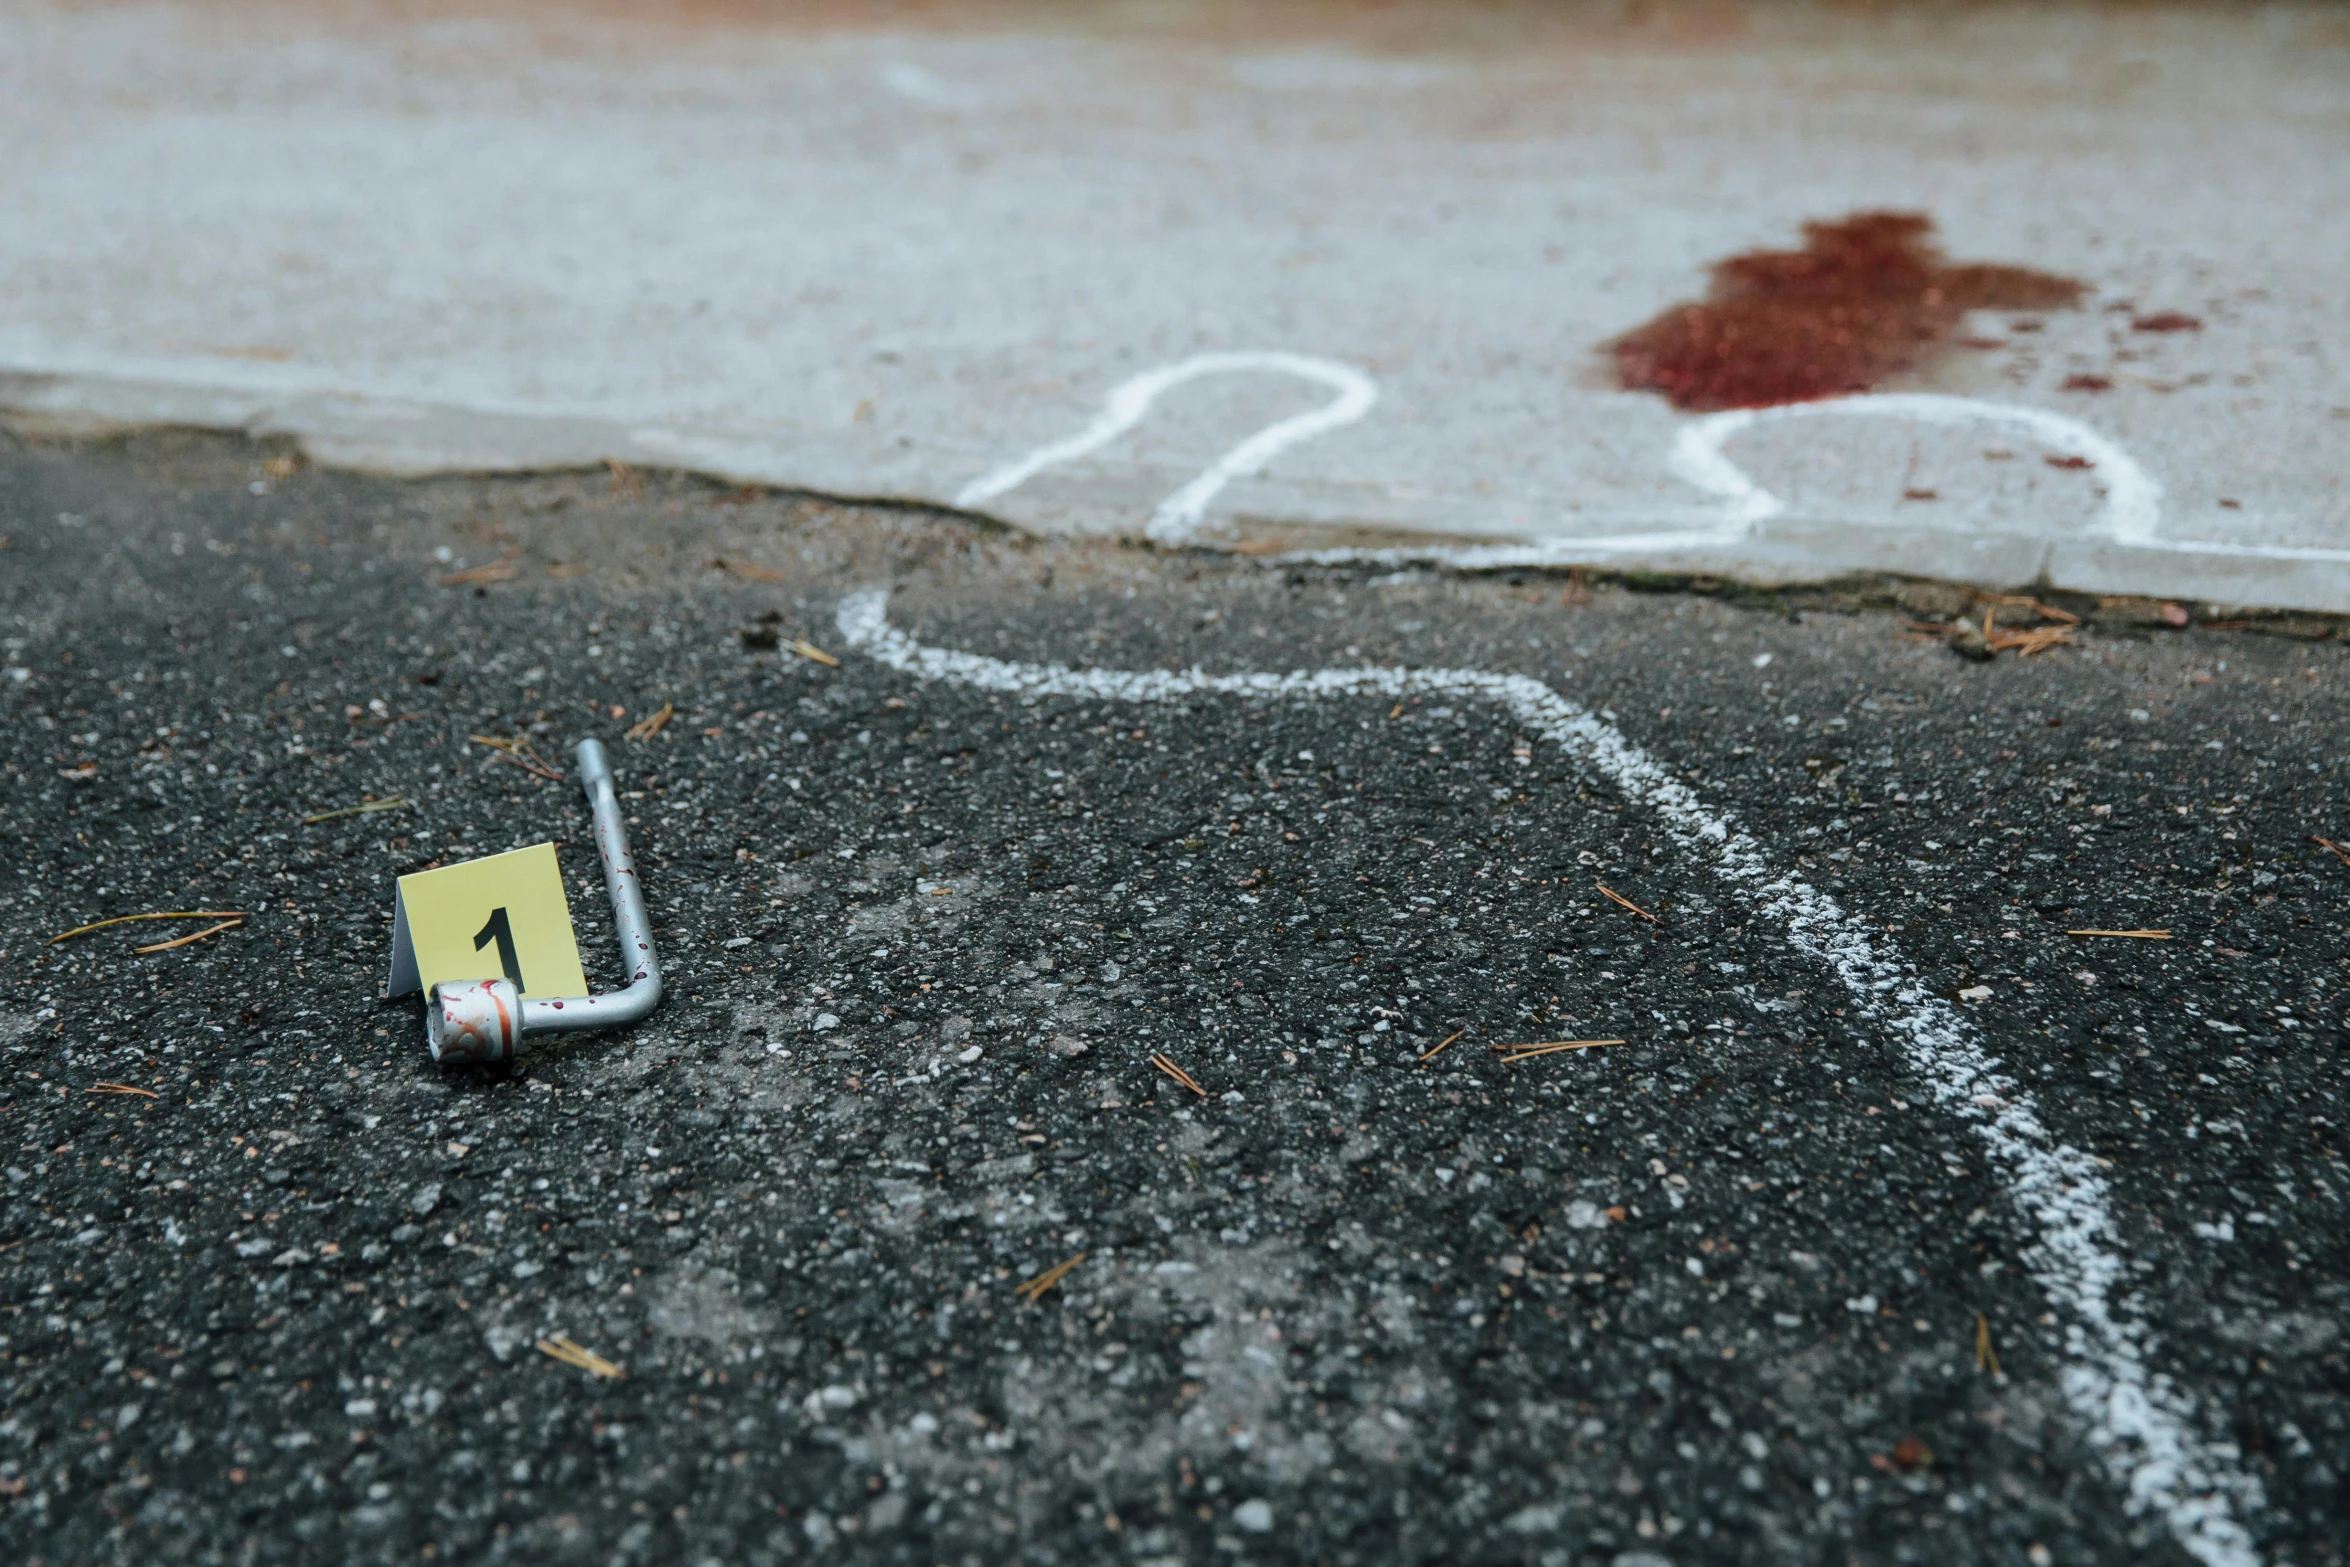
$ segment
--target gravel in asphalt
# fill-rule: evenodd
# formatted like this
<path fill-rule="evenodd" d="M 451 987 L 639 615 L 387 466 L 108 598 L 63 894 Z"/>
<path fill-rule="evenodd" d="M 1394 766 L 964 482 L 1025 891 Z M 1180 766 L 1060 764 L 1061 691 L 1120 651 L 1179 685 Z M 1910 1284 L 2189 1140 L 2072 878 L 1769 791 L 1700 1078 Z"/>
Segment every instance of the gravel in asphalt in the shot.
<path fill-rule="evenodd" d="M 1244 670 L 1387 664 L 1528 674 L 1597 711 L 1905 957 L 2111 1186 L 2120 1303 L 2235 1490 L 2229 1512 L 2265 1560 L 2340 1561 L 2345 1465 L 2340 1044 L 2350 866 L 2309 838 L 2350 832 L 2339 746 L 2350 645 L 2095 625 L 2073 647 L 1975 665 L 1836 594 L 1744 601 L 1519 579 L 1309 572 L 1013 537 L 960 522 L 625 473 L 400 485 L 300 470 L 236 442 L 156 435 L 117 445 L 0 447 L 0 751 L 10 830 L 0 856 L 0 1032 L 7 1196 L 0 1220 L 0 1555 L 12 1561 L 595 1560 L 1749 1562 L 2186 1560 L 2176 1522 L 2116 1486 L 2115 1441 L 2066 1402 L 2070 1314 L 2034 1281 L 2036 1235 L 2012 1185 L 1827 970 L 1646 810 L 1493 707 L 1436 697 L 1044 699 L 907 676 L 842 644 L 840 596 L 895 584 L 890 620 L 931 646 L 1094 668 Z M 650 1024 L 539 1051 L 511 1074 L 440 1073 L 423 1056 L 418 1003 L 380 999 L 395 875 L 553 838 L 596 984 L 617 972 L 578 790 L 507 765 L 468 734 L 611 744 L 672 985 Z M 109 915 L 247 909 L 236 929 L 142 956 L 200 922 L 47 937 Z M 1495 1046 L 1567 1038 L 1622 1041 L 1508 1064 Z M 396 795 L 411 805 L 303 826 L 302 817 Z M 561 1339 L 609 1361 L 607 1378 L 542 1351 Z M 2069 937 L 2077 928 L 2168 929 L 2168 941 Z"/>

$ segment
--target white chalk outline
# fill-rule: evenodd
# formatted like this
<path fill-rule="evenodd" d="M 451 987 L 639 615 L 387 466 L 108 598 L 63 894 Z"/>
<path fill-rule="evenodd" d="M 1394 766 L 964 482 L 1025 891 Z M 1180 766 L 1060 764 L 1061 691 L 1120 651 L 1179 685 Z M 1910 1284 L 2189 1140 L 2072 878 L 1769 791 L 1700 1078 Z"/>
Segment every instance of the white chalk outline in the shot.
<path fill-rule="evenodd" d="M 2157 1511 L 2184 1548 L 2208 1567 L 2257 1567 L 2259 1558 L 2235 1508 L 2257 1513 L 2266 1503 L 2258 1479 L 2228 1463 L 2195 1432 L 2195 1401 L 2148 1362 L 2155 1347 L 2124 1284 L 2109 1189 L 2091 1156 L 2056 1140 L 2040 1120 L 2034 1097 L 2005 1074 L 1955 1007 L 1925 990 L 1896 948 L 1799 875 L 1776 865 L 1760 843 L 1611 725 L 1530 677 L 1469 670 L 1356 667 L 1275 674 L 1091 670 L 1003 660 L 919 643 L 887 623 L 887 589 L 845 596 L 836 620 L 848 646 L 910 676 L 1030 696 L 1066 696 L 1148 703 L 1217 694 L 1266 698 L 1399 697 L 1422 692 L 1492 702 L 1663 820 L 1671 834 L 1761 914 L 1783 928 L 1792 947 L 1826 964 L 1843 984 L 1852 1010 L 1892 1035 L 1939 1108 L 1971 1126 L 2003 1176 L 2008 1194 L 2037 1232 L 2024 1257 L 2043 1293 L 2069 1318 L 2059 1386 L 2134 1512 Z"/>
<path fill-rule="evenodd" d="M 2350 561 L 2350 549 L 2160 538 L 2162 486 L 2121 444 L 2072 416 L 2032 406 L 1935 393 L 1874 393 L 1712 413 L 1680 427 L 1665 461 L 1668 471 L 1721 503 L 1717 515 L 1696 525 L 1600 535 L 1552 535 L 1529 542 L 1342 547 L 1285 552 L 1278 559 L 1321 563 L 1438 561 L 1460 567 L 1568 565 L 1610 555 L 1700 550 L 1734 546 L 1757 538 L 1763 524 L 1786 513 L 1788 505 L 1740 468 L 1725 452 L 1730 439 L 1756 426 L 1817 417 L 1897 418 L 1946 427 L 1999 427 L 2029 438 L 2055 455 L 2081 458 L 2094 466 L 2104 493 L 2099 516 L 2085 534 L 2120 545 L 2164 552 L 2278 560 Z M 1259 371 L 1289 374 L 1330 386 L 1341 394 L 1324 408 L 1275 423 L 1243 441 L 1160 504 L 1143 531 L 1154 542 L 1177 546 L 1194 541 L 1211 501 L 1234 479 L 1254 475 L 1287 448 L 1365 417 L 1379 397 L 1370 375 L 1342 361 L 1271 351 L 1205 353 L 1134 376 L 1113 390 L 1094 421 L 1073 437 L 1042 446 L 968 484 L 954 497 L 955 506 L 976 509 L 1046 469 L 1084 457 L 1140 424 L 1163 392 L 1202 376 Z M 2023 535 L 2053 545 L 2049 535 Z"/>
<path fill-rule="evenodd" d="M 2092 465 L 2105 492 L 2102 514 L 2086 533 L 2123 545 L 2154 550 L 2285 560 L 2350 560 L 2350 550 L 2332 547 L 2259 545 L 2158 537 L 2164 492 L 2160 483 L 2120 444 L 2077 418 L 2032 406 L 1930 393 L 1883 393 L 1714 413 L 1683 427 L 1666 462 L 1683 480 L 1724 500 L 1724 520 L 1744 523 L 1746 537 L 1762 522 L 1785 513 L 1785 502 L 1758 485 L 1724 454 L 1729 438 L 1757 425 L 1827 415 L 1903 418 L 1946 427 L 2004 426 L 2029 437 L 2057 455 L 2082 458 Z"/>
<path fill-rule="evenodd" d="M 1239 443 L 1158 505 L 1144 531 L 1147 538 L 1163 544 L 1186 544 L 1198 530 L 1209 504 L 1234 479 L 1254 475 L 1287 448 L 1361 419 L 1378 400 L 1377 384 L 1365 371 L 1341 361 L 1276 351 L 1208 352 L 1136 375 L 1112 390 L 1094 421 L 1073 437 L 1041 447 L 967 484 L 953 499 L 958 508 L 974 508 L 1013 489 L 1045 469 L 1086 456 L 1139 424 L 1162 394 L 1189 381 L 1212 375 L 1257 372 L 1286 374 L 1331 387 L 1339 395 L 1323 407 L 1273 423 Z"/>
<path fill-rule="evenodd" d="M 1682 427 L 1666 462 L 1675 475 L 1724 501 L 1724 524 L 1737 523 L 1747 529 L 1786 512 L 1786 503 L 1760 486 L 1723 453 L 1729 438 L 1757 425 L 1822 416 L 1887 417 L 1945 426 L 2004 425 L 2028 436 L 2058 455 L 2083 459 L 2097 468 L 2105 490 L 2103 517 L 2092 529 L 2120 542 L 2141 543 L 2152 540 L 2160 516 L 2161 486 L 2118 444 L 2070 416 L 2034 407 L 1940 394 L 1890 392 L 1713 413 Z"/>
<path fill-rule="evenodd" d="M 1786 502 L 1759 484 L 1726 454 L 1731 438 L 1759 425 L 1826 416 L 1904 418 L 1948 427 L 1999 426 L 2029 437 L 2058 455 L 2083 458 L 2099 472 L 2105 492 L 2100 518 L 2088 531 L 2116 542 L 2144 547 L 2350 559 L 2350 552 L 2166 542 L 2156 538 L 2163 488 L 2124 448 L 2084 423 L 2063 414 L 2023 405 L 1932 393 L 1888 393 L 1859 395 L 1713 413 L 1681 426 L 1665 461 L 1669 472 L 1721 502 L 1710 525 L 1597 536 L 1559 535 L 1525 544 L 1369 547 L 1298 551 L 1280 558 L 1326 563 L 1437 560 L 1468 567 L 1575 564 L 1598 555 L 1729 547 L 1757 538 L 1763 524 L 1787 512 Z"/>

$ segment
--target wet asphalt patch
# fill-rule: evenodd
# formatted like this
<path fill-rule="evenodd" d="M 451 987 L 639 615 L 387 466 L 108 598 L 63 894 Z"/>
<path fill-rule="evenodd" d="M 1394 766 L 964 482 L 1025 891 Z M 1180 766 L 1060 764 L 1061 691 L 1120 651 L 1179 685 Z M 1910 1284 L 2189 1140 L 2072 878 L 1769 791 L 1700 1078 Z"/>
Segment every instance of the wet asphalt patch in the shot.
<path fill-rule="evenodd" d="M 1451 700 L 1038 700 L 913 679 L 845 652 L 831 624 L 842 591 L 902 579 L 892 618 L 934 645 L 1107 668 L 1282 669 L 1377 661 L 1528 673 L 1599 709 L 1894 943 L 1968 1015 L 2115 1187 L 2120 1249 L 2166 1370 L 2265 1493 L 2245 1522 L 2274 1559 L 2334 1560 L 2343 1463 L 2338 1043 L 2348 869 L 2305 840 L 2342 822 L 2342 651 L 2230 636 L 2127 641 L 1976 669 L 1870 615 L 1779 618 L 1699 600 L 1608 594 L 1570 611 L 1555 585 L 1274 573 L 1026 546 L 917 518 L 826 512 L 658 480 L 641 500 L 574 479 L 405 489 L 325 476 L 249 477 L 247 453 L 9 451 L 5 737 L 12 831 L 0 931 L 9 1198 L 0 1228 L 0 1536 L 11 1559 L 627 1559 L 1744 1561 L 1766 1556 L 1994 1562 L 2180 1554 L 2157 1520 L 2131 1515 L 2058 1388 L 2064 1327 L 2026 1275 L 2028 1234 L 1986 1162 L 1823 975 L 1639 811 L 1487 707 Z M 378 1000 L 394 874 L 553 837 L 596 983 L 614 978 L 581 800 L 465 741 L 521 731 L 551 757 L 589 733 L 611 742 L 673 987 L 650 1026 L 543 1052 L 512 1076 L 436 1074 L 413 1005 Z M 89 918 L 183 906 L 251 909 L 237 930 L 142 957 L 154 929 L 39 943 Z M 1504 1065 L 1492 1046 L 1565 1037 L 1625 1042 Z M 746 623 L 830 648 L 841 667 L 745 645 Z M 670 566 L 615 569 L 613 539 L 676 538 Z M 607 1380 L 540 1351 L 561 1338 L 620 1366 Z M 2086 926 L 2171 929 L 2169 942 L 2066 937 Z M 414 807 L 299 825 L 370 794 Z M 650 740 L 619 737 L 666 701 L 678 711 Z M 441 585 L 517 549 L 515 574 Z M 746 547 L 768 578 L 702 567 Z M 1032 1303 L 1018 1287 L 1083 1256 Z"/>

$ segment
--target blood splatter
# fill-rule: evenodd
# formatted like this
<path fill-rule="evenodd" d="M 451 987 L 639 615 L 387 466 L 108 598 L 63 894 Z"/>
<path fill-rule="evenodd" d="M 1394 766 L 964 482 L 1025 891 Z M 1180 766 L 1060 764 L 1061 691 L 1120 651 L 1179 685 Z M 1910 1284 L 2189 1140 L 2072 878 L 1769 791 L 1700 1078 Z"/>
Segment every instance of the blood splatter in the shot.
<path fill-rule="evenodd" d="M 2113 383 L 2109 377 L 2088 373 L 2075 373 L 2067 377 L 2060 385 L 2059 390 L 2071 392 L 2102 392 L 2112 389 Z"/>
<path fill-rule="evenodd" d="M 2043 310 L 2076 306 L 2085 289 L 2075 280 L 2015 266 L 1947 263 L 1932 241 L 1933 222 L 1921 213 L 1870 212 L 1805 224 L 1802 251 L 1753 251 L 1715 263 L 1706 300 L 1674 307 L 1607 345 L 1623 388 L 1660 392 L 1680 409 L 1702 411 L 1792 403 L 1869 390 L 1946 352 L 1969 310 Z"/>
<path fill-rule="evenodd" d="M 2132 330 L 2151 333 L 2199 332 L 2203 323 L 2196 317 L 2173 311 L 2132 318 Z"/>

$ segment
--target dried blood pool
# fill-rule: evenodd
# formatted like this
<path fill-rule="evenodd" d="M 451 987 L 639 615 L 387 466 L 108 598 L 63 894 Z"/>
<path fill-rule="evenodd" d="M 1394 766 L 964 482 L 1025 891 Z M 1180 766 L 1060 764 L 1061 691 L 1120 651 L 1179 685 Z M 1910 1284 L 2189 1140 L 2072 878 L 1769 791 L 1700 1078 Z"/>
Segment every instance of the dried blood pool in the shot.
<path fill-rule="evenodd" d="M 2016 266 L 1947 263 L 1932 240 L 1933 222 L 1921 213 L 1872 212 L 1805 224 L 1802 251 L 1752 251 L 1716 263 L 1706 299 L 1674 307 L 1607 345 L 1623 388 L 1660 392 L 1678 408 L 1697 411 L 1769 406 L 1867 391 L 1950 350 L 1968 310 L 2044 310 L 2077 305 L 2085 287 L 2075 280 Z"/>

